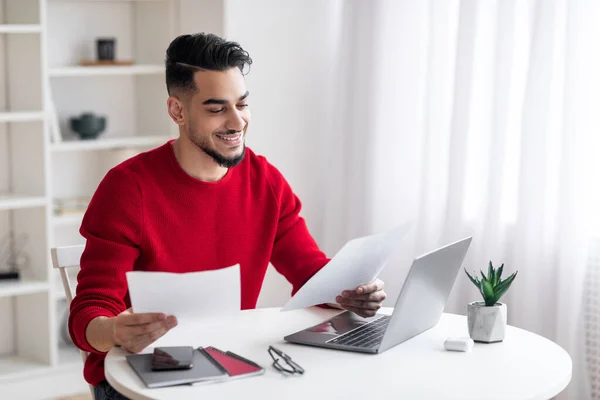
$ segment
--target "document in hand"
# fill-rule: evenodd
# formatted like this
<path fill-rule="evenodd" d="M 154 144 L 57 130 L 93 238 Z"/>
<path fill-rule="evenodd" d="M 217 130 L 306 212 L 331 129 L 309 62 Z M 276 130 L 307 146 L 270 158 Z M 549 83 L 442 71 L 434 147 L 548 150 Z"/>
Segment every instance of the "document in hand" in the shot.
<path fill-rule="evenodd" d="M 280 311 L 286 311 L 303 308 L 319 304 L 330 303 L 335 303 L 335 298 L 344 290 L 356 288 L 360 285 L 373 281 L 380 273 L 393 252 L 399 245 L 410 228 L 410 223 L 406 223 L 391 230 L 374 235 L 357 238 L 349 241 L 343 247 L 329 262 L 308 281 L 300 289 L 284 306 Z"/>
<path fill-rule="evenodd" d="M 225 316 L 234 314 L 240 311 L 241 305 L 240 272 L 239 264 L 222 269 L 187 273 L 176 273 L 135 271 L 127 272 L 128 289 L 133 311 L 137 313 L 158 312 L 176 316 L 180 322 L 187 320 Z"/>

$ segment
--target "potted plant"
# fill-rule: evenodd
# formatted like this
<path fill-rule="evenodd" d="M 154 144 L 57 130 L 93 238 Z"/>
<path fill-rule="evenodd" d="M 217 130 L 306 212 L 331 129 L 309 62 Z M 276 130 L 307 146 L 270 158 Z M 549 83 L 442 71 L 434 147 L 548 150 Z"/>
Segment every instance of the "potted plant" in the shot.
<path fill-rule="evenodd" d="M 483 298 L 484 302 L 473 302 L 468 304 L 468 310 L 467 317 L 470 337 L 475 341 L 489 343 L 502 341 L 505 336 L 505 329 L 507 318 L 507 309 L 506 304 L 498 302 L 507 291 L 517 275 L 518 271 L 512 274 L 504 280 L 501 280 L 504 264 L 495 270 L 490 260 L 489 264 L 487 277 L 481 270 L 481 280 L 478 276 L 473 277 L 465 270 L 467 275 L 471 281 L 479 290 Z"/>

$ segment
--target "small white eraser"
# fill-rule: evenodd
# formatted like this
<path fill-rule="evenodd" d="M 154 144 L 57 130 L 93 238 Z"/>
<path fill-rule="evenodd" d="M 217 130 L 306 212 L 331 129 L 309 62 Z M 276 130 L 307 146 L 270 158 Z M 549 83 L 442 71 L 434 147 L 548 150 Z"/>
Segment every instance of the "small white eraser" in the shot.
<path fill-rule="evenodd" d="M 471 351 L 474 345 L 474 341 L 468 337 L 450 337 L 444 342 L 444 346 L 447 350 L 454 351 L 458 351 L 467 352 Z"/>

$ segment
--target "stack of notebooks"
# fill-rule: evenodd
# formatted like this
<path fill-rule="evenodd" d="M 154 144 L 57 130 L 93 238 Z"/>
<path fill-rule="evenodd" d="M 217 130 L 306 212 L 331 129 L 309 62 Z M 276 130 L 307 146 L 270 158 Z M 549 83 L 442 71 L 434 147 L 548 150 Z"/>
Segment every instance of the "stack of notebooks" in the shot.
<path fill-rule="evenodd" d="M 152 364 L 153 354 L 139 354 L 125 356 L 128 362 L 148 388 L 156 388 L 169 386 L 226 381 L 232 379 L 254 376 L 263 374 L 264 370 L 261 366 L 230 351 L 225 352 L 211 346 L 212 347 L 200 347 L 193 351 L 192 367 L 188 369 L 164 370 L 154 370 Z"/>

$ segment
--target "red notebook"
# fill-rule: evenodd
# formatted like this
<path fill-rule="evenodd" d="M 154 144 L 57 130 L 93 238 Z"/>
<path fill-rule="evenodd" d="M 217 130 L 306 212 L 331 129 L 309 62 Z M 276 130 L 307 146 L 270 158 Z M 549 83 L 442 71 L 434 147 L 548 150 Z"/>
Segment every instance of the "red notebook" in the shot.
<path fill-rule="evenodd" d="M 209 354 L 228 374 L 231 378 L 238 377 L 245 377 L 263 374 L 264 370 L 261 366 L 234 353 L 229 351 L 224 352 L 211 346 L 204 348 L 205 352 Z"/>

